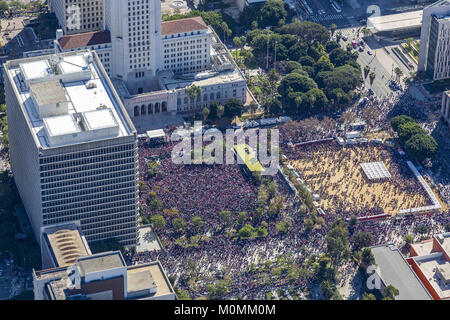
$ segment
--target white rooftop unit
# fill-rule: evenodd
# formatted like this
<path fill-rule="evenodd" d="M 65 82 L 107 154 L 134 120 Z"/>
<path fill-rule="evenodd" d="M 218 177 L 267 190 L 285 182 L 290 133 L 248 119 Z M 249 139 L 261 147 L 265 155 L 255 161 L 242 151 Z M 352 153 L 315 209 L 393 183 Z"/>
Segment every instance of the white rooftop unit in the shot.
<path fill-rule="evenodd" d="M 88 63 L 84 55 L 75 55 L 73 56 L 63 56 L 58 57 L 58 63 L 57 63 L 59 71 L 62 76 L 61 80 L 65 83 L 68 82 L 83 81 L 87 81 L 91 79 L 91 71 Z"/>
<path fill-rule="evenodd" d="M 43 80 L 47 80 L 48 77 L 54 75 L 54 72 L 48 60 L 40 60 L 36 61 L 30 62 L 20 64 L 20 68 L 21 74 L 27 86 L 32 83 L 39 82 Z"/>
<path fill-rule="evenodd" d="M 63 115 L 68 113 L 68 105 L 69 101 L 65 94 L 65 92 L 61 85 L 59 81 L 49 81 L 47 82 L 38 82 L 30 84 L 30 95 L 35 105 L 36 111 L 40 119 L 47 117 L 54 116 Z"/>
<path fill-rule="evenodd" d="M 68 143 L 90 141 L 103 138 L 114 137 L 119 136 L 119 125 L 112 112 L 110 109 L 103 109 L 99 110 L 90 111 L 79 114 L 69 114 L 60 116 L 44 118 L 43 120 L 48 142 L 51 146 L 63 145 Z"/>

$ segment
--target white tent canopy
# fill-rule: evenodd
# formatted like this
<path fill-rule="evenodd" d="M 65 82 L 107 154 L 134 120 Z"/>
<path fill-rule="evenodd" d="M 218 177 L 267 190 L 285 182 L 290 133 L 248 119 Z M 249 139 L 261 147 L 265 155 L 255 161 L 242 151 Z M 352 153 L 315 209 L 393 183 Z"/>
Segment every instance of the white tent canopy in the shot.
<path fill-rule="evenodd" d="M 164 130 L 160 129 L 156 130 L 147 131 L 146 133 L 148 137 L 149 138 L 151 139 L 162 138 L 166 137 Z"/>

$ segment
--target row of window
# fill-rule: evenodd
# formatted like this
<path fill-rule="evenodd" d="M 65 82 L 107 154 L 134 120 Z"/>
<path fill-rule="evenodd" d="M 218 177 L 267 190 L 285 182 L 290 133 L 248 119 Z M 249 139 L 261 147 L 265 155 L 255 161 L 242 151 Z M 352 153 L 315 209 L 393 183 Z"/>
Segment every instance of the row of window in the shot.
<path fill-rule="evenodd" d="M 56 183 L 42 185 L 42 189 L 41 194 L 43 196 L 76 190 L 80 189 L 89 188 L 96 186 L 100 186 L 117 183 L 133 181 L 138 173 L 133 170 L 126 171 L 122 171 L 111 174 L 96 176 L 91 176 L 86 178 L 74 180 L 67 180 Z"/>
<path fill-rule="evenodd" d="M 78 171 L 72 174 L 54 176 L 47 178 L 41 179 L 41 184 L 51 183 L 56 182 L 61 182 L 78 178 L 82 178 L 86 181 L 93 181 L 90 177 L 94 177 L 94 179 L 98 176 L 103 174 L 121 172 L 127 170 L 136 169 L 137 164 L 124 165 L 124 166 L 120 165 L 112 166 L 107 168 L 99 169 L 86 170 L 82 171 L 83 172 Z"/>
<path fill-rule="evenodd" d="M 136 195 L 134 194 L 130 194 L 101 199 L 93 200 L 85 202 L 82 204 L 76 203 L 72 203 L 68 205 L 64 205 L 59 207 L 45 208 L 43 210 L 43 214 L 56 212 L 63 211 L 69 211 L 68 213 L 72 212 L 77 213 L 88 212 L 92 210 L 96 210 L 102 207 L 107 208 L 113 207 L 115 203 L 119 202 L 123 205 L 135 203 L 136 199 Z"/>
<path fill-rule="evenodd" d="M 73 220 L 80 220 L 92 217 L 98 217 L 104 215 L 108 215 L 132 211 L 132 215 L 136 213 L 136 205 L 126 205 L 124 206 L 117 206 L 112 208 L 100 210 L 92 211 L 80 214 L 68 214 L 67 212 L 63 212 L 47 214 L 43 216 L 44 221 L 44 225 L 53 224 L 49 222 L 53 219 L 64 217 L 69 218 Z"/>
<path fill-rule="evenodd" d="M 63 162 L 53 163 L 40 166 L 41 173 L 42 172 L 50 170 L 61 169 L 75 166 L 79 166 L 92 163 L 97 163 L 106 161 L 111 160 L 127 158 L 134 157 L 136 152 L 132 151 L 126 151 L 128 152 L 117 153 L 113 153 L 106 155 L 94 157 L 80 159 Z"/>
<path fill-rule="evenodd" d="M 124 151 L 133 150 L 137 149 L 135 144 L 125 144 L 127 145 L 122 145 L 110 147 L 97 148 L 86 151 L 62 154 L 54 156 L 50 156 L 40 159 L 40 164 L 44 164 L 62 161 L 72 160 L 77 159 L 90 157 L 100 155 L 107 154 Z"/>
<path fill-rule="evenodd" d="M 81 189 L 77 186 L 73 186 L 69 188 L 64 188 L 72 191 L 73 192 L 68 191 L 64 192 L 55 193 L 51 195 L 47 195 L 42 197 L 43 202 L 61 199 L 67 198 L 71 198 L 84 195 L 114 190 L 134 187 L 135 189 L 137 185 L 133 176 L 132 179 L 128 178 L 116 179 L 116 181 L 103 181 L 101 188 L 98 183 L 93 183 L 85 185 Z M 121 180 L 129 180 L 127 181 L 119 181 Z"/>
<path fill-rule="evenodd" d="M 122 159 L 98 163 L 93 163 L 93 164 L 76 167 L 72 167 L 65 169 L 60 169 L 60 170 L 49 168 L 48 171 L 39 173 L 41 178 L 72 173 L 79 172 L 84 175 L 88 170 L 105 168 L 112 167 L 116 167 L 119 165 L 125 165 L 136 162 L 138 157 L 132 157 L 134 158 Z M 110 170 L 109 173 L 114 170 Z"/>

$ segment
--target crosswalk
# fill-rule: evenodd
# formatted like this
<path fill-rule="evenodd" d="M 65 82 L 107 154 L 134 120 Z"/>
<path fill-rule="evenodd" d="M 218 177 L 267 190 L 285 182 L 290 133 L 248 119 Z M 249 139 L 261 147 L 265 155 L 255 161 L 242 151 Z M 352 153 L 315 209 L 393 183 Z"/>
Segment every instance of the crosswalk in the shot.
<path fill-rule="evenodd" d="M 318 22 L 332 20 L 340 20 L 344 19 L 344 18 L 342 14 L 328 14 L 330 15 L 326 15 L 312 16 L 311 19 L 314 22 Z"/>

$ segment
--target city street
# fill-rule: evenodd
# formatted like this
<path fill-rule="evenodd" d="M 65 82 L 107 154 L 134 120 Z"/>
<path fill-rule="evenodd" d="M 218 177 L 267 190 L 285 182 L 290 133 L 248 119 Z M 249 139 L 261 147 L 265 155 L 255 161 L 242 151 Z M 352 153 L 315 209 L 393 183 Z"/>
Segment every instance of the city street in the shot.
<path fill-rule="evenodd" d="M 365 38 L 365 42 L 366 44 L 363 52 L 358 51 L 359 56 L 357 61 L 360 63 L 362 71 L 365 66 L 369 66 L 376 76 L 371 86 L 368 75 L 365 80 L 365 88 L 371 88 L 379 98 L 387 97 L 392 91 L 389 87 L 389 81 L 395 77 L 393 70 L 398 67 L 402 70 L 403 74 L 402 78 L 409 75 L 411 71 L 392 53 L 392 47 L 382 47 L 373 35 Z M 343 36 L 347 37 L 347 41 L 341 40 L 341 46 L 343 49 L 354 40 L 358 42 L 362 40 L 362 33 L 358 32 L 358 28 L 339 29 Z M 367 53 L 370 49 L 371 54 Z"/>

